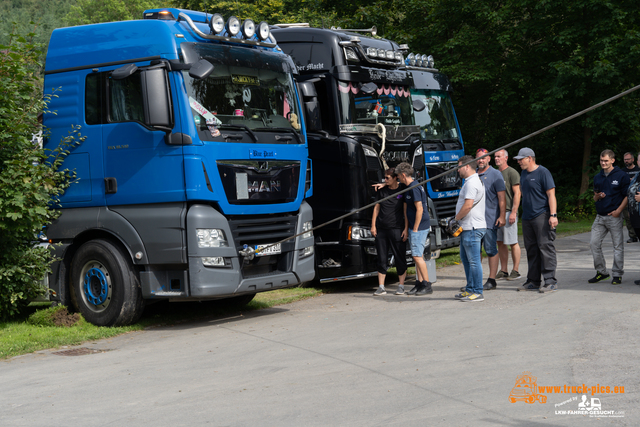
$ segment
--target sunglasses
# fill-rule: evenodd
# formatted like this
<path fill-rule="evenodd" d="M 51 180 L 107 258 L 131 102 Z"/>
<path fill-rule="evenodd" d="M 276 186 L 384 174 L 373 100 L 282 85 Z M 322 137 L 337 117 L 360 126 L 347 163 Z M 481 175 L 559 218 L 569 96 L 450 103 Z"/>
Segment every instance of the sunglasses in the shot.
<path fill-rule="evenodd" d="M 386 177 L 385 175 L 385 179 L 397 178 L 395 176 L 391 176 L 387 175 Z"/>

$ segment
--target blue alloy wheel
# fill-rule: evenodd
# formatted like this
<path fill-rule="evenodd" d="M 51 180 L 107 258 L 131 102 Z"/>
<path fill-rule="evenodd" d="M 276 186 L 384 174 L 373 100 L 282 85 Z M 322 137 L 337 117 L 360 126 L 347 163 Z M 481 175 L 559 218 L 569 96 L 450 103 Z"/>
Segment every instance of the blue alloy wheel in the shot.
<path fill-rule="evenodd" d="M 87 307 L 93 311 L 98 312 L 105 310 L 109 305 L 113 288 L 108 270 L 99 262 L 93 260 L 86 263 L 82 270 L 81 277 L 83 277 L 82 298 L 87 303 Z"/>

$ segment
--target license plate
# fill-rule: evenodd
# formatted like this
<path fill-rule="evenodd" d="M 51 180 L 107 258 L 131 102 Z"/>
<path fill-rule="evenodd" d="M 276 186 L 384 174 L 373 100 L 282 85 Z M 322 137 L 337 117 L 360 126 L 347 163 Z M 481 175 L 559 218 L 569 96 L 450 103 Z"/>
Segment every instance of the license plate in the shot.
<path fill-rule="evenodd" d="M 281 253 L 281 243 L 278 243 L 274 245 L 265 244 L 263 245 L 257 245 L 255 246 L 256 252 L 256 256 L 265 256 L 279 254 Z"/>

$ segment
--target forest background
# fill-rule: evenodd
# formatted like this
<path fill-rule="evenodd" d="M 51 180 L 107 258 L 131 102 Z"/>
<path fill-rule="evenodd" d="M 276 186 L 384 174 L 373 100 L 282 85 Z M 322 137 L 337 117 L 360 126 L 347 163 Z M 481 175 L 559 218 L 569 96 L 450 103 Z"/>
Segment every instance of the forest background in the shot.
<path fill-rule="evenodd" d="M 158 7 L 177 7 L 220 13 L 226 18 L 232 15 L 270 23 L 305 22 L 317 27 L 368 28 L 375 25 L 380 36 L 409 45 L 411 52 L 433 55 L 438 69 L 449 76 L 455 89 L 453 98 L 467 152 L 473 154 L 478 147 L 493 149 L 519 138 L 630 88 L 640 84 L 640 14 L 636 1 L 618 0 L 464 0 L 353 0 L 347 3 L 336 0 L 246 0 L 242 1 L 168 0 L 0 0 L 0 8 L 6 16 L 0 24 L 0 44 L 7 44 L 11 31 L 24 34 L 33 30 L 36 42 L 46 45 L 53 29 L 65 26 L 141 18 L 143 9 Z M 634 93 L 523 143 L 535 150 L 539 162 L 551 170 L 556 182 L 560 215 L 567 219 L 594 214 L 590 200 L 590 181 L 599 169 L 598 158 L 602 149 L 611 148 L 617 155 L 617 165 L 623 168 L 622 153 L 640 151 L 640 93 Z M 518 146 L 509 153 L 515 156 Z"/>

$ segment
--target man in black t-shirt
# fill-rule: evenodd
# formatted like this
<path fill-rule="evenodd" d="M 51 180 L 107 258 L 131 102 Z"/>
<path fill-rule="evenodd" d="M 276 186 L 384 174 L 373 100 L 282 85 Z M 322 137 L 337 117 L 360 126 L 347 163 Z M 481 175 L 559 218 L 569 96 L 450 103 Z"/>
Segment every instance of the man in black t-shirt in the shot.
<path fill-rule="evenodd" d="M 386 295 L 384 284 L 388 267 L 387 263 L 389 250 L 393 254 L 399 279 L 399 285 L 396 295 L 404 295 L 404 283 L 406 276 L 407 265 L 405 256 L 407 235 L 405 231 L 404 198 L 402 194 L 395 195 L 397 196 L 375 205 L 373 214 L 371 232 L 376 238 L 377 262 L 379 287 L 373 295 Z M 396 173 L 392 168 L 385 171 L 385 186 L 378 191 L 378 201 L 390 196 L 406 188 L 403 184 L 399 184 Z"/>
<path fill-rule="evenodd" d="M 624 154 L 624 161 L 625 167 L 621 169 L 627 173 L 631 181 L 633 181 L 634 177 L 640 172 L 640 168 L 635 164 L 635 157 L 632 153 L 628 152 Z M 623 217 L 629 234 L 629 238 L 626 243 L 631 243 L 636 242 L 639 240 L 632 225 L 630 219 L 629 212 L 626 208 L 623 212 Z"/>

